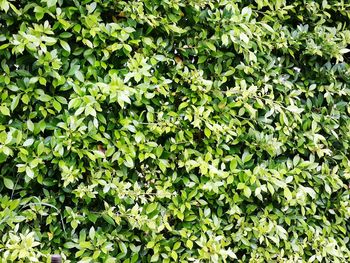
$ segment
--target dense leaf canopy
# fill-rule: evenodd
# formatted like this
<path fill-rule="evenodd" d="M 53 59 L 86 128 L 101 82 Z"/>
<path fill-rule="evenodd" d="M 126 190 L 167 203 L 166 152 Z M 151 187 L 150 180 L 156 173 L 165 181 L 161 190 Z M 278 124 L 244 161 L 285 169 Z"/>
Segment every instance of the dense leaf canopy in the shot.
<path fill-rule="evenodd" d="M 350 165 L 349 154 L 350 132 L 350 4 L 348 0 L 128 0 L 0 0 L 0 262 L 47 262 L 50 254 L 59 253 L 66 262 L 350 262 Z"/>

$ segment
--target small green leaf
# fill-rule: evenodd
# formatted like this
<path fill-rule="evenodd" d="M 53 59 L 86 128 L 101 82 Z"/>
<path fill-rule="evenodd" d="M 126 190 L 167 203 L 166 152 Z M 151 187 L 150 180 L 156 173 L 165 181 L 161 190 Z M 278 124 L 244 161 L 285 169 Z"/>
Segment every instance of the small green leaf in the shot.
<path fill-rule="evenodd" d="M 34 177 L 34 173 L 32 169 L 28 166 L 27 166 L 25 170 L 26 171 L 26 175 L 30 178 L 33 179 Z"/>
<path fill-rule="evenodd" d="M 251 192 L 252 193 L 250 188 L 246 186 L 246 188 L 245 186 L 243 192 L 246 197 L 249 198 L 251 196 Z"/>
<path fill-rule="evenodd" d="M 87 105 L 85 109 L 85 113 L 86 115 L 90 115 L 96 117 L 96 110 L 89 105 Z"/>
<path fill-rule="evenodd" d="M 0 106 L 0 112 L 4 115 L 10 116 L 10 110 L 5 106 Z"/>
<path fill-rule="evenodd" d="M 246 34 L 242 32 L 241 34 L 240 32 L 240 40 L 241 40 L 246 43 L 249 43 L 249 38 Z"/>
<path fill-rule="evenodd" d="M 21 94 L 18 94 L 18 95 L 14 97 L 11 103 L 11 111 L 14 111 L 18 105 L 21 97 Z"/>
<path fill-rule="evenodd" d="M 125 156 L 125 160 L 124 162 L 125 166 L 130 167 L 128 168 L 133 168 L 134 166 L 134 162 L 132 158 L 128 155 Z"/>
<path fill-rule="evenodd" d="M 119 243 L 118 241 L 119 247 L 120 249 L 123 254 L 126 255 L 128 251 L 127 247 L 124 242 L 120 241 Z"/>
<path fill-rule="evenodd" d="M 62 40 L 60 40 L 60 43 L 63 48 L 64 49 L 68 52 L 70 53 L 71 51 L 71 49 L 69 45 L 66 41 Z"/>
<path fill-rule="evenodd" d="M 292 194 L 290 190 L 288 189 L 290 188 L 285 187 L 284 190 L 284 195 L 288 202 L 289 201 L 292 199 Z"/>
<path fill-rule="evenodd" d="M 205 127 L 204 132 L 207 138 L 208 136 L 208 139 L 211 135 L 211 132 L 207 127 L 206 129 Z"/>
<path fill-rule="evenodd" d="M 287 107 L 287 111 L 288 110 L 291 112 L 299 114 L 305 110 L 297 107 L 298 106 L 291 105 Z"/>
<path fill-rule="evenodd" d="M 34 129 L 34 125 L 33 122 L 29 119 L 27 121 L 27 126 L 28 130 L 32 131 L 33 133 Z"/>
<path fill-rule="evenodd" d="M 61 104 L 57 101 L 55 100 L 52 101 L 53 106 L 57 112 L 60 112 L 62 108 Z"/>
<path fill-rule="evenodd" d="M 171 256 L 175 262 L 176 260 L 177 262 L 178 256 L 177 254 L 176 251 L 172 250 L 171 252 Z"/>
<path fill-rule="evenodd" d="M 135 136 L 135 140 L 137 143 L 141 143 L 140 142 L 145 140 L 145 137 L 143 133 L 141 132 L 136 132 Z"/>
<path fill-rule="evenodd" d="M 346 48 L 342 48 L 344 49 L 340 49 L 339 52 L 340 54 L 344 54 L 350 52 L 350 49 Z"/>
<path fill-rule="evenodd" d="M 51 7 L 56 5 L 57 4 L 57 0 L 46 0 L 48 8 L 49 7 Z"/>
<path fill-rule="evenodd" d="M 81 82 L 84 82 L 85 78 L 84 80 L 84 76 L 81 71 L 77 70 L 74 74 L 77 79 Z"/>
<path fill-rule="evenodd" d="M 272 196 L 275 192 L 275 190 L 273 186 L 269 183 L 267 183 L 267 187 L 268 189 Z"/>
<path fill-rule="evenodd" d="M 227 35 L 225 34 L 224 33 L 221 37 L 222 42 L 224 46 L 227 46 L 229 42 L 229 39 Z"/>
<path fill-rule="evenodd" d="M 9 178 L 8 177 L 4 177 L 3 179 L 5 187 L 11 190 L 15 189 L 14 188 L 14 184 L 13 181 Z"/>
<path fill-rule="evenodd" d="M 151 203 L 150 205 L 149 203 L 146 209 L 146 213 L 149 214 L 150 214 L 156 210 L 158 205 L 157 203 Z"/>
<path fill-rule="evenodd" d="M 181 242 L 176 242 L 173 247 L 173 249 L 174 251 L 178 250 L 181 246 Z"/>
<path fill-rule="evenodd" d="M 247 152 L 244 152 L 242 158 L 243 163 L 247 163 L 248 162 L 252 159 L 253 156 L 254 155 Z"/>
<path fill-rule="evenodd" d="M 186 242 L 186 246 L 190 249 L 192 249 L 193 245 L 193 240 L 192 242 L 189 238 Z"/>
<path fill-rule="evenodd" d="M 198 60 L 198 64 L 204 63 L 207 59 L 207 57 L 205 56 L 200 56 Z"/>
<path fill-rule="evenodd" d="M 94 240 L 95 236 L 95 228 L 92 226 L 89 231 L 89 236 L 91 240 Z"/>
<path fill-rule="evenodd" d="M 215 52 L 216 50 L 216 48 L 214 44 L 208 41 L 209 42 L 206 42 L 207 47 L 213 51 Z"/>
<path fill-rule="evenodd" d="M 177 216 L 182 222 L 184 219 L 184 214 L 179 211 L 177 212 Z"/>
<path fill-rule="evenodd" d="M 115 226 L 115 221 L 110 216 L 106 214 L 102 214 L 102 216 L 106 222 L 114 226 Z"/>
<path fill-rule="evenodd" d="M 23 144 L 24 148 L 25 147 L 31 146 L 34 142 L 34 139 L 32 138 L 30 138 L 26 140 Z"/>

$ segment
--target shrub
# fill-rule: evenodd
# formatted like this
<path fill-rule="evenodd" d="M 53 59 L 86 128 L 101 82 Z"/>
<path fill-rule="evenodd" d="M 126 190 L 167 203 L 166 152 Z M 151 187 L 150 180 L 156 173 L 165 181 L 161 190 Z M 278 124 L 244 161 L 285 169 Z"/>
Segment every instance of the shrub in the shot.
<path fill-rule="evenodd" d="M 348 262 L 350 258 L 349 148 L 350 132 L 350 55 L 350 3 L 345 0 L 255 0 L 219 1 L 197 0 L 147 0 L 137 1 L 93 0 L 0 0 L 0 93 L 1 97 L 0 112 L 0 252 L 1 262 L 46 262 L 51 254 L 60 253 L 67 262 Z"/>

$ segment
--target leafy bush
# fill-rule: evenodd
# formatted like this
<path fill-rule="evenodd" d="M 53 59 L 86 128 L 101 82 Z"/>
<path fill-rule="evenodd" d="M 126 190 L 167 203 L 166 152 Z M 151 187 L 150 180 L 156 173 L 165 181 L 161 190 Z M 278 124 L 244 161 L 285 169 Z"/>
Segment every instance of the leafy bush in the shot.
<path fill-rule="evenodd" d="M 1 262 L 47 262 L 50 254 L 60 253 L 67 262 L 350 262 L 350 203 L 349 198 L 350 88 L 350 3 L 346 0 L 243 0 L 231 1 L 189 0 L 185 1 L 169 0 L 118 1 L 112 0 L 0 0 L 0 98 L 0 252 Z"/>

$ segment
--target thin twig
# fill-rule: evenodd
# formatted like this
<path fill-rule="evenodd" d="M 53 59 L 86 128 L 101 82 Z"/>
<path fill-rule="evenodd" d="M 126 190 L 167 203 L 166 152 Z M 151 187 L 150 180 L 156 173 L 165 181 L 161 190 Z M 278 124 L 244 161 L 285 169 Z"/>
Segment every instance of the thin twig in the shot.
<path fill-rule="evenodd" d="M 33 205 L 42 205 L 47 206 L 53 208 L 59 213 L 62 226 L 64 232 L 66 233 L 65 226 L 62 215 L 58 208 L 57 208 L 53 205 L 46 203 L 42 202 L 36 197 L 33 198 L 37 198 L 39 201 L 40 202 L 30 203 L 23 206 L 22 207 L 19 211 L 20 211 L 25 208 L 28 207 L 32 206 Z"/>

